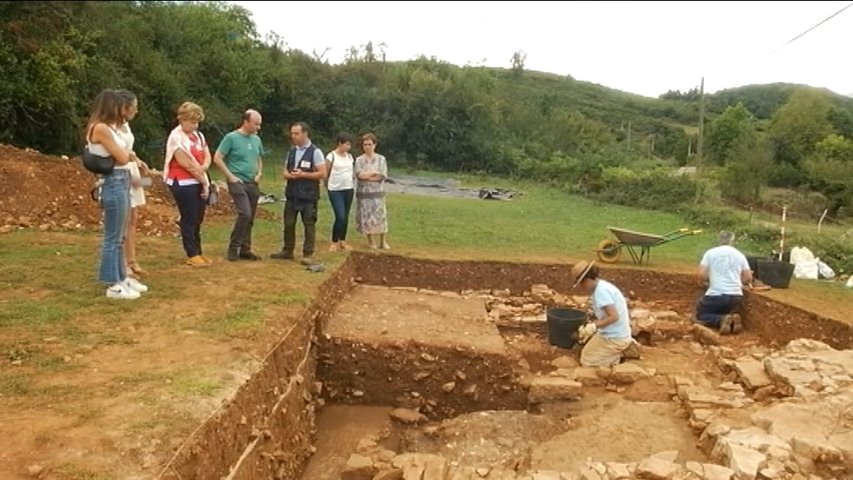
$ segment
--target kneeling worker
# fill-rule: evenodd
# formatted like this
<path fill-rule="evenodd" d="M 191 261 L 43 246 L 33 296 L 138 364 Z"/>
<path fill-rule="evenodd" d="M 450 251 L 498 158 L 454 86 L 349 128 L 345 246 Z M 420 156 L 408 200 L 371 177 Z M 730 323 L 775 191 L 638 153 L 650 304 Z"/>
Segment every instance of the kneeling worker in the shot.
<path fill-rule="evenodd" d="M 574 265 L 571 271 L 573 282 L 572 288 L 579 286 L 589 292 L 595 319 L 578 330 L 581 337 L 590 336 L 582 349 L 580 362 L 583 367 L 605 367 L 618 364 L 626 350 L 633 350 L 636 346 L 631 335 L 629 312 L 626 299 L 617 287 L 606 281 L 598 278 L 599 270 L 592 262 L 581 261 Z"/>
<path fill-rule="evenodd" d="M 743 298 L 743 286 L 752 283 L 753 276 L 746 257 L 732 245 L 734 241 L 734 233 L 725 230 L 719 234 L 719 245 L 705 252 L 700 262 L 699 275 L 701 281 L 709 283 L 707 289 L 696 305 L 696 318 L 702 325 L 719 330 L 720 334 L 738 333 L 743 330 L 742 318 L 737 312 Z"/>

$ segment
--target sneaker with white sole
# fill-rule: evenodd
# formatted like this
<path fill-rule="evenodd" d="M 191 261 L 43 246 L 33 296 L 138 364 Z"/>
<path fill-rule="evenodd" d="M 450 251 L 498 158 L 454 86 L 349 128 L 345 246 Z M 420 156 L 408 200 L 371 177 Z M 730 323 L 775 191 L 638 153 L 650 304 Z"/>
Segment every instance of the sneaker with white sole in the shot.
<path fill-rule="evenodd" d="M 139 293 L 146 293 L 149 291 L 148 287 L 137 280 L 131 277 L 127 277 L 123 283 L 129 290 L 135 291 Z"/>
<path fill-rule="evenodd" d="M 113 299 L 123 299 L 130 300 L 137 299 L 141 297 L 140 293 L 136 291 L 131 289 L 122 283 L 118 283 L 113 285 L 106 290 L 106 297 Z"/>

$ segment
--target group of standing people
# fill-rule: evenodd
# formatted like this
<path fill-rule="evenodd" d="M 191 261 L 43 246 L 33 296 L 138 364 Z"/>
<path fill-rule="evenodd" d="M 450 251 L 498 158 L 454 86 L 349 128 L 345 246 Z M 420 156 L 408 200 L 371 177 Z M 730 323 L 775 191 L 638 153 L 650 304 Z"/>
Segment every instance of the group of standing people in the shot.
<path fill-rule="evenodd" d="M 203 108 L 192 102 L 185 102 L 177 110 L 177 124 L 168 136 L 162 175 L 173 196 L 180 215 L 179 225 L 187 265 L 198 267 L 213 264 L 212 260 L 203 254 L 201 230 L 206 208 L 217 196 L 209 171 L 213 165 L 222 173 L 237 214 L 225 254 L 227 261 L 262 260 L 252 249 L 252 232 L 260 194 L 259 183 L 263 174 L 264 146 L 258 134 L 262 124 L 262 115 L 254 109 L 244 111 L 239 127 L 224 136 L 213 155 L 199 125 L 205 118 Z M 357 231 L 366 235 L 371 248 L 390 249 L 386 237 L 388 229 L 384 185 L 388 175 L 386 158 L 375 151 L 378 138 L 370 132 L 360 137 L 363 154 L 354 159 L 351 153 L 353 137 L 345 132 L 338 135 L 335 149 L 326 155 L 311 141 L 309 125 L 296 121 L 289 130 L 292 146 L 283 160 L 282 176 L 286 183 L 283 228 L 283 247 L 270 257 L 276 259 L 293 259 L 296 245 L 296 221 L 300 216 L 304 229 L 301 263 L 313 265 L 321 184 L 325 185 L 334 215 L 329 251 L 350 250 L 347 238 L 350 211 L 355 200 Z M 100 201 L 104 211 L 104 233 L 99 280 L 107 285 L 107 298 L 135 299 L 149 290 L 137 277 L 146 273 L 136 260 L 135 235 L 139 207 L 145 204 L 143 177 L 158 173 L 137 157 L 133 149 L 134 138 L 129 126 L 139 110 L 136 96 L 126 90 L 104 90 L 94 100 L 86 132 L 86 146 L 92 153 L 113 158 L 116 168 L 100 178 Z"/>

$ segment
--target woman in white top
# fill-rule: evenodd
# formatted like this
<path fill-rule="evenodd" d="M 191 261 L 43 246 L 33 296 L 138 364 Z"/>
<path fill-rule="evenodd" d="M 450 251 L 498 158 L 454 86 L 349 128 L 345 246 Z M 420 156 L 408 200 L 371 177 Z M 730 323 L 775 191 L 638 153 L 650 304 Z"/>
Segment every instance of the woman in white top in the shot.
<path fill-rule="evenodd" d="M 124 167 L 130 172 L 130 209 L 125 236 L 124 245 L 125 260 L 127 264 L 127 269 L 133 274 L 142 275 L 146 273 L 140 266 L 136 257 L 136 232 L 138 221 L 138 208 L 146 203 L 142 182 L 142 175 L 148 175 L 152 173 L 144 162 L 140 160 L 133 150 L 135 139 L 128 123 L 134 119 L 138 111 L 138 103 L 136 95 L 127 90 L 117 90 L 116 94 L 120 103 L 120 109 L 123 122 L 118 126 L 117 131 L 125 141 L 130 155 L 130 160 Z"/>
<path fill-rule="evenodd" d="M 349 220 L 349 213 L 353 202 L 355 181 L 354 170 L 354 159 L 349 152 L 352 145 L 352 137 L 348 134 L 342 133 L 337 136 L 337 147 L 326 156 L 326 161 L 329 166 L 326 170 L 327 174 L 326 183 L 329 199 L 333 209 L 335 218 L 332 231 L 332 242 L 329 251 L 351 250 L 350 246 L 346 244 L 346 239 Z"/>
<path fill-rule="evenodd" d="M 148 287 L 127 275 L 124 259 L 123 244 L 124 233 L 129 207 L 129 193 L 130 179 L 129 170 L 122 168 L 116 168 L 110 173 L 102 176 L 101 204 L 104 210 L 104 238 L 102 246 L 99 273 L 99 280 L 108 286 L 106 292 L 107 298 L 126 299 L 139 299 L 140 294 L 148 291 Z M 119 100 L 114 90 L 104 90 L 96 98 L 92 107 L 86 130 L 87 149 L 93 154 L 105 157 L 113 157 L 116 167 L 122 167 L 131 160 L 126 144 L 116 130 L 117 125 L 122 122 Z"/>

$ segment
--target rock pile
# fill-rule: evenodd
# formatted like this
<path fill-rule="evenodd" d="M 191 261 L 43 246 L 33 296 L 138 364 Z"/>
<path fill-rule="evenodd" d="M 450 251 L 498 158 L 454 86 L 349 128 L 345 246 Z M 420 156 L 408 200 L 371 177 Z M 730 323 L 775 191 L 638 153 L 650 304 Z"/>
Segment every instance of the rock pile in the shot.
<path fill-rule="evenodd" d="M 537 480 L 840 480 L 853 478 L 853 350 L 840 351 L 813 340 L 795 340 L 779 351 L 767 353 L 756 351 L 739 356 L 729 349 L 714 347 L 718 363 L 734 379 L 714 385 L 698 384 L 680 376 L 671 376 L 675 398 L 689 415 L 690 425 L 699 433 L 698 444 L 708 457 L 709 462 L 678 461 L 678 451 L 660 452 L 633 463 L 609 462 L 592 457 L 578 471 L 567 472 L 530 469 L 529 451 L 546 431 L 550 435 L 570 428 L 549 417 L 533 418 L 525 412 L 477 412 L 417 428 L 406 435 L 405 448 L 420 452 L 397 454 L 364 440 L 340 477 L 345 480 L 410 480 L 476 480 L 480 479 Z M 530 402 L 575 400 L 589 386 L 620 385 L 655 375 L 655 371 L 636 363 L 625 363 L 609 369 L 572 368 L 571 362 L 556 359 L 557 370 L 546 376 L 533 376 L 530 381 Z M 425 420 L 416 412 L 402 414 L 397 410 L 395 419 L 417 423 Z M 478 429 L 465 418 L 482 415 L 493 416 Z"/>
<path fill-rule="evenodd" d="M 629 463 L 589 461 L 575 472 L 562 472 L 546 470 L 538 470 L 527 473 L 499 465 L 478 466 L 458 465 L 439 454 L 415 453 L 399 454 L 383 449 L 371 440 L 362 440 L 356 453 L 351 455 L 340 477 L 341 480 L 553 480 L 631 480 L 635 479 L 654 480 L 731 480 L 738 477 L 736 470 L 716 464 L 695 462 L 677 463 L 678 451 L 664 451 L 648 456 L 639 462 Z"/>
<path fill-rule="evenodd" d="M 731 469 L 738 479 L 779 480 L 813 478 L 853 479 L 853 350 L 836 350 L 820 342 L 802 339 L 790 342 L 783 350 L 764 356 L 758 354 L 734 359 L 720 358 L 721 367 L 733 373 L 739 384 L 725 383 L 711 389 L 697 387 L 677 379 L 678 400 L 682 402 L 690 414 L 691 426 L 701 430 L 700 444 L 712 459 Z M 744 414 L 749 414 L 747 423 L 736 419 Z M 737 410 L 739 415 L 731 415 L 730 409 Z"/>

